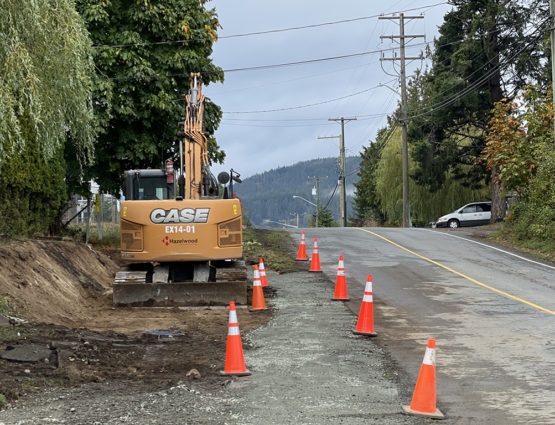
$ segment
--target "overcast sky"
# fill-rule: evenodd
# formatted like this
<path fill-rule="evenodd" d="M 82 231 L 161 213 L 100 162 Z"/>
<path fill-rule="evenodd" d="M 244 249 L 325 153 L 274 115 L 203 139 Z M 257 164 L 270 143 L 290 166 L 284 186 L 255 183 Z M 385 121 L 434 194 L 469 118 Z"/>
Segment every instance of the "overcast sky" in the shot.
<path fill-rule="evenodd" d="M 345 140 L 347 155 L 356 155 L 376 137 L 377 130 L 386 125 L 386 115 L 395 110 L 399 97 L 391 89 L 376 86 L 386 84 L 399 91 L 399 79 L 384 72 L 380 64 L 380 52 L 345 59 L 259 70 L 226 72 L 224 84 L 213 84 L 204 89 L 205 94 L 223 108 L 224 116 L 216 135 L 219 145 L 228 154 L 224 166 L 213 166 L 214 172 L 232 168 L 246 177 L 279 167 L 310 159 L 338 156 L 339 148 L 338 139 L 318 140 L 318 136 L 336 136 L 340 134 L 340 125 L 327 119 L 340 117 L 359 118 L 346 125 Z M 404 11 L 406 15 L 423 15 L 425 19 L 413 19 L 406 24 L 405 34 L 426 34 L 426 42 L 432 41 L 450 6 L 437 0 L 400 0 L 396 1 L 354 0 L 335 1 L 301 0 L 262 1 L 258 0 L 213 0 L 206 4 L 206 8 L 215 8 L 223 29 L 219 30 L 220 40 L 214 45 L 213 62 L 225 70 L 310 60 L 392 48 L 399 45 L 389 40 L 380 40 L 380 35 L 399 35 L 399 25 L 397 20 L 362 19 L 344 23 L 241 37 L 224 38 L 235 35 L 333 22 Z M 424 48 L 423 39 L 415 39 L 407 50 L 407 56 L 418 56 Z M 417 69 L 426 66 L 426 62 L 414 61 L 408 65 L 408 76 Z M 384 70 L 394 75 L 393 62 L 383 62 Z M 322 104 L 303 108 L 289 109 L 316 103 Z M 274 112 L 238 113 L 286 109 Z M 385 56 L 390 58 L 394 52 L 386 50 Z M 349 97 L 335 101 L 329 101 L 345 96 Z M 408 11 L 430 5 L 436 6 Z"/>

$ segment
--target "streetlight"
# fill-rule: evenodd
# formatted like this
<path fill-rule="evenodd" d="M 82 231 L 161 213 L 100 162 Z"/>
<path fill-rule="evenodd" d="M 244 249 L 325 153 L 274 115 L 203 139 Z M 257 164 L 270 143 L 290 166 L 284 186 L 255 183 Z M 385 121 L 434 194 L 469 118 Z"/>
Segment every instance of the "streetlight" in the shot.
<path fill-rule="evenodd" d="M 317 205 L 306 199 L 302 197 L 295 195 L 293 195 L 293 198 L 297 198 L 301 199 L 315 207 L 317 207 Z"/>
<path fill-rule="evenodd" d="M 298 198 L 305 201 L 306 202 L 311 205 L 315 207 L 316 209 L 316 226 L 314 227 L 318 227 L 318 206 L 310 201 L 302 197 L 295 195 L 293 195 L 293 198 Z"/>

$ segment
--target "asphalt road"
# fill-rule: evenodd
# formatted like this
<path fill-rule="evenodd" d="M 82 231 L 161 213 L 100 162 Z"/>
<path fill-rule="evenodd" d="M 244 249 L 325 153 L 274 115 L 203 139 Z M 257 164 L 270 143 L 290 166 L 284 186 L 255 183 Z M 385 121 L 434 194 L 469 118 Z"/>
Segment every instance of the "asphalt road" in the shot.
<path fill-rule="evenodd" d="M 367 275 L 373 276 L 377 341 L 387 349 L 409 379 L 416 380 L 427 339 L 432 337 L 437 339 L 438 407 L 452 419 L 459 418 L 461 423 L 520 423 L 555 424 L 555 265 L 533 261 L 469 238 L 464 231 L 386 228 L 306 229 L 307 251 L 310 258 L 314 237 L 318 238 L 322 269 L 331 279 L 335 278 L 339 254 L 344 255 L 348 289 L 351 300 L 348 306 L 357 314 Z M 290 231 L 293 237 L 299 241 L 299 231 Z"/>

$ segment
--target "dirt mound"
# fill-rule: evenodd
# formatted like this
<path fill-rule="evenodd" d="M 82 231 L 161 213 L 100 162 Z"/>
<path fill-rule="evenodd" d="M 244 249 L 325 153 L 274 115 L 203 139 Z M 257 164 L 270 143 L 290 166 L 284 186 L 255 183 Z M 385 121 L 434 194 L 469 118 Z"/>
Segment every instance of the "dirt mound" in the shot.
<path fill-rule="evenodd" d="M 9 240 L 0 242 L 0 268 L 3 272 L 0 276 L 0 298 L 7 297 L 15 301 L 25 313 L 26 318 L 31 321 L 60 324 L 73 327 L 82 325 L 93 316 L 101 304 L 105 304 L 107 299 L 111 297 L 111 283 L 118 266 L 109 256 L 91 249 L 86 245 L 74 241 L 54 240 L 31 240 L 22 242 Z"/>
<path fill-rule="evenodd" d="M 200 379 L 208 385 L 220 385 L 219 371 L 225 359 L 228 313 L 226 308 L 184 310 L 159 308 L 113 308 L 111 284 L 118 266 L 108 253 L 95 251 L 83 244 L 72 241 L 56 240 L 32 240 L 28 241 L 0 240 L 0 301 L 6 297 L 20 305 L 24 317 L 31 323 L 14 327 L 7 323 L 0 323 L 0 352 L 6 352 L 20 345 L 39 345 L 52 350 L 52 359 L 43 362 L 21 363 L 0 359 L 0 391 L 9 401 L 46 387 L 61 385 L 76 385 L 87 382 L 125 381 L 128 392 L 163 388 L 186 378 L 186 373 L 193 368 L 200 372 Z M 249 313 L 246 308 L 239 308 L 238 314 L 242 332 L 247 332 L 266 323 L 271 318 L 271 311 L 254 314 Z M 270 298 L 274 293 L 269 290 L 264 294 Z M 172 335 L 165 337 L 165 330 L 171 330 Z"/>

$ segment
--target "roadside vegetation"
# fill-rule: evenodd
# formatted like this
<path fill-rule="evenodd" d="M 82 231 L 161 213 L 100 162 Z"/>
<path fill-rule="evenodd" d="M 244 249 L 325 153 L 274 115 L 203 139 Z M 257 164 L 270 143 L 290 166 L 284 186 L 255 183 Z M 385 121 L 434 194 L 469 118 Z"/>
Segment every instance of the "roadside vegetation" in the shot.
<path fill-rule="evenodd" d="M 0 326 L 0 343 L 25 337 L 33 333 L 33 328 L 27 324 L 19 326 Z M 0 298 L 0 315 L 9 316 L 24 320 L 26 316 L 26 308 L 19 305 L 16 301 L 9 297 L 5 296 Z"/>
<path fill-rule="evenodd" d="M 296 270 L 296 263 L 291 255 L 291 250 L 294 246 L 294 242 L 288 233 L 284 231 L 256 229 L 249 227 L 243 231 L 243 237 L 244 257 L 247 263 L 258 264 L 260 258 L 264 259 L 265 268 L 282 273 L 292 272 Z"/>
<path fill-rule="evenodd" d="M 408 91 L 408 132 L 411 220 L 415 226 L 425 226 L 439 217 L 469 202 L 492 200 L 492 223 L 504 222 L 503 229 L 494 236 L 499 242 L 552 260 L 555 237 L 555 147 L 553 143 L 553 110 L 549 32 L 549 4 L 545 0 L 529 4 L 518 0 L 471 2 L 453 0 L 454 9 L 446 14 L 433 50 L 430 54 L 432 66 L 424 71 L 415 73 L 411 78 Z M 388 125 L 379 131 L 376 139 L 361 152 L 360 180 L 356 185 L 354 225 L 399 225 L 402 220 L 401 131 L 398 110 L 390 116 Z"/>

